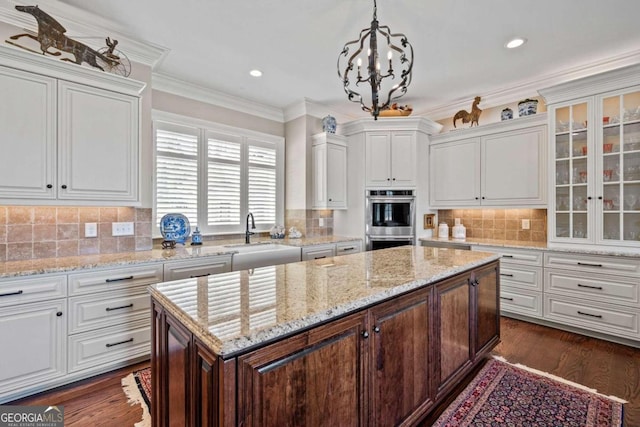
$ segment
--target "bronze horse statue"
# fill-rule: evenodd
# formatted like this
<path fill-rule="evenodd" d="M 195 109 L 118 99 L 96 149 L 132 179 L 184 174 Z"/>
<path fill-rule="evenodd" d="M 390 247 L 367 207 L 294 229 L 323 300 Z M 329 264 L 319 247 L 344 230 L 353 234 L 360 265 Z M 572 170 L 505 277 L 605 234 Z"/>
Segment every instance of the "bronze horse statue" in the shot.
<path fill-rule="evenodd" d="M 109 58 L 86 45 L 70 38 L 65 35 L 66 30 L 59 22 L 36 6 L 24 6 L 16 5 L 15 8 L 19 11 L 31 14 L 36 19 L 38 26 L 38 32 L 37 36 L 27 33 L 11 36 L 10 39 L 15 40 L 25 36 L 33 39 L 39 42 L 42 53 L 58 56 L 62 53 L 55 51 L 51 51 L 48 49 L 53 48 L 72 54 L 76 60 L 65 58 L 61 59 L 65 61 L 74 62 L 79 65 L 84 62 L 103 71 L 105 69 L 98 64 L 97 60 L 105 61 L 103 63 L 114 65 L 114 59 Z"/>

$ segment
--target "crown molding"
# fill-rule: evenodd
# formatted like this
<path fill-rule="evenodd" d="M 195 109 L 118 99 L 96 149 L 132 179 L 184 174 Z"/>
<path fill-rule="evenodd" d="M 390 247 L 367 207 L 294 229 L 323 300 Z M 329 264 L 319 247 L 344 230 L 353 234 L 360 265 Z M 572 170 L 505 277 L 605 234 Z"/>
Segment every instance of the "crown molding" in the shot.
<path fill-rule="evenodd" d="M 484 125 L 467 128 L 462 128 L 451 130 L 448 132 L 430 136 L 430 144 L 441 143 L 493 134 L 500 132 L 504 132 L 523 129 L 536 126 L 547 125 L 547 112 L 529 116 L 525 116 Z"/>
<path fill-rule="evenodd" d="M 541 76 L 532 80 L 524 80 L 515 84 L 508 88 L 482 94 L 482 108 L 490 108 L 497 107 L 512 103 L 516 100 L 540 96 L 539 90 L 564 83 L 569 81 L 586 77 L 639 63 L 640 59 L 640 49 L 627 52 L 614 56 Z M 450 103 L 414 113 L 440 120 L 451 117 L 459 110 L 468 108 L 469 101 L 477 94 L 473 94 L 463 99 L 458 99 Z"/>
<path fill-rule="evenodd" d="M 341 134 L 347 136 L 357 133 L 368 131 L 374 131 L 387 130 L 391 131 L 396 130 L 413 130 L 422 132 L 429 135 L 434 135 L 439 133 L 444 126 L 426 117 L 380 117 L 376 120 L 372 117 L 360 119 L 341 125 Z"/>
<path fill-rule="evenodd" d="M 570 81 L 551 87 L 538 90 L 544 98 L 547 104 L 553 104 L 581 97 L 625 88 L 633 86 L 640 85 L 640 64 L 632 65 L 602 73 Z"/>
<path fill-rule="evenodd" d="M 74 63 L 62 61 L 49 56 L 32 53 L 19 48 L 0 45 L 0 65 L 61 79 L 67 80 L 117 92 L 132 95 L 139 96 L 145 87 L 146 83 L 99 70 L 91 67 L 80 66 Z"/>
<path fill-rule="evenodd" d="M 284 110 L 284 118 L 285 122 L 288 122 L 302 116 L 311 116 L 320 119 L 328 115 L 333 115 L 338 123 L 344 123 L 353 120 L 352 116 L 344 114 L 333 106 L 327 105 L 305 98 L 288 106 Z"/>
<path fill-rule="evenodd" d="M 104 40 L 107 36 L 119 41 L 118 47 L 122 50 L 131 61 L 150 66 L 153 70 L 167 56 L 170 50 L 165 47 L 145 41 L 139 41 L 127 35 L 127 29 L 121 25 L 89 12 L 83 11 L 75 7 L 56 0 L 40 0 L 39 5 L 65 27 L 70 37 L 90 45 L 94 48 L 105 45 Z M 37 33 L 38 29 L 36 20 L 29 14 L 16 10 L 14 6 L 26 4 L 12 0 L 0 0 L 0 21 Z"/>
<path fill-rule="evenodd" d="M 223 92 L 183 81 L 165 74 L 152 73 L 152 89 L 165 92 L 233 110 L 282 123 L 284 122 L 284 117 L 283 110 L 279 108 L 238 97 L 233 96 Z"/>

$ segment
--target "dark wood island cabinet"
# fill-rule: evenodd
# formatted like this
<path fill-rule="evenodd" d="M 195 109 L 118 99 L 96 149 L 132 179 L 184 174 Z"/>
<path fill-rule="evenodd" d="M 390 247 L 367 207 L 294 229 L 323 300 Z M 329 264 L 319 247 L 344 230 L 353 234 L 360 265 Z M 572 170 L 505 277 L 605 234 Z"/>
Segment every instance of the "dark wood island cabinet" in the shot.
<path fill-rule="evenodd" d="M 266 271 L 261 269 L 158 284 L 151 289 L 153 308 L 152 384 L 152 417 L 154 426 L 375 426 L 414 425 L 427 416 L 499 341 L 498 261 L 496 255 L 437 248 L 402 247 L 313 261 L 269 267 L 272 296 L 264 291 Z M 229 298 L 221 289 L 226 289 L 237 298 Z"/>

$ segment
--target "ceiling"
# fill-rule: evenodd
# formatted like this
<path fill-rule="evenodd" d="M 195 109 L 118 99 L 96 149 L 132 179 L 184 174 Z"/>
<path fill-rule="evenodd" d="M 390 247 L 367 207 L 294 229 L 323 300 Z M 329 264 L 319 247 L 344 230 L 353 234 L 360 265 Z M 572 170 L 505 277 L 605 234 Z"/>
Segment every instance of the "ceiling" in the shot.
<path fill-rule="evenodd" d="M 575 76 L 577 72 L 590 73 L 589 64 L 614 67 L 622 61 L 640 62 L 640 2 L 633 0 L 483 0 L 377 0 L 379 23 L 406 35 L 415 50 L 413 81 L 400 103 L 412 105 L 417 114 L 436 114 L 461 101 L 466 105 L 477 95 L 483 96 L 485 108 L 503 101 L 501 94 L 517 93 L 521 89 L 534 96 L 536 85 L 562 81 Z M 166 0 L 61 0 L 66 4 L 95 14 L 114 23 L 127 37 L 167 48 L 168 53 L 153 72 L 238 97 L 283 109 L 304 99 L 330 106 L 345 114 L 360 118 L 364 114 L 355 103 L 348 103 L 336 71 L 336 61 L 345 42 L 356 39 L 361 29 L 370 26 L 373 0 L 242 0 L 230 1 L 208 0 L 183 0 L 179 2 Z M 502 46 L 513 36 L 524 36 L 529 42 L 517 49 L 508 50 Z M 264 73 L 260 78 L 251 77 L 248 72 L 256 67 Z M 45 12 L 48 1 L 42 0 L 39 5 Z M 126 53 L 126 43 L 118 46 Z"/>

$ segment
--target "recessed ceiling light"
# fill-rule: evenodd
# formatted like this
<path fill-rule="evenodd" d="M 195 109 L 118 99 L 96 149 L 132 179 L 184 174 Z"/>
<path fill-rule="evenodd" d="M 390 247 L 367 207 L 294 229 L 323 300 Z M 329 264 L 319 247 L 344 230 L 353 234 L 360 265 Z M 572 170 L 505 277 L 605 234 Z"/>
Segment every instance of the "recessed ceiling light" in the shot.
<path fill-rule="evenodd" d="M 507 48 L 511 49 L 519 47 L 526 43 L 527 39 L 519 37 L 515 38 L 514 38 L 507 42 L 504 46 Z"/>
<path fill-rule="evenodd" d="M 254 69 L 249 72 L 250 75 L 254 77 L 260 77 L 262 76 L 262 72 L 260 70 Z"/>

